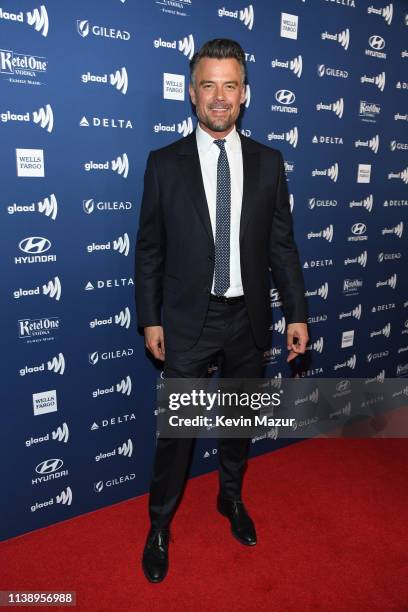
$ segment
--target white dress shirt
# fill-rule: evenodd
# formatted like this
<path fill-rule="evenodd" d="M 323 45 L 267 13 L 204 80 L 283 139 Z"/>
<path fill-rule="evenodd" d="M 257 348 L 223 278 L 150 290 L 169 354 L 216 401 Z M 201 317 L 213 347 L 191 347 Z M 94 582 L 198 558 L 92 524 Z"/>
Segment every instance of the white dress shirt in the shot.
<path fill-rule="evenodd" d="M 229 162 L 231 181 L 231 212 L 230 235 L 230 286 L 224 295 L 227 297 L 235 297 L 243 294 L 240 260 L 239 235 L 243 188 L 243 167 L 241 141 L 235 127 L 225 138 L 225 148 Z M 201 169 L 212 229 L 215 242 L 216 224 L 217 167 L 220 150 L 214 142 L 214 138 L 201 128 L 198 123 L 196 131 L 196 137 Z M 214 277 L 211 291 L 214 295 Z"/>

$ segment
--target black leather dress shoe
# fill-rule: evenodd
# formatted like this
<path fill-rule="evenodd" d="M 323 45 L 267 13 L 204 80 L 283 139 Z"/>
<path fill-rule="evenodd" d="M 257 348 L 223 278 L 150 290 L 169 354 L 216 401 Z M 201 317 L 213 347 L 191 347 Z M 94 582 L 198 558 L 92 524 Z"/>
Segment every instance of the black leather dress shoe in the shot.
<path fill-rule="evenodd" d="M 148 534 L 143 554 L 142 565 L 145 576 L 150 582 L 157 583 L 162 581 L 166 576 L 168 569 L 168 547 L 170 536 L 169 529 L 157 529 L 151 528 Z"/>
<path fill-rule="evenodd" d="M 222 498 L 218 495 L 217 502 L 217 508 L 219 512 L 230 520 L 232 535 L 241 543 L 250 546 L 254 546 L 257 542 L 256 533 L 254 523 L 248 514 L 242 501 L 240 500 L 230 500 Z"/>

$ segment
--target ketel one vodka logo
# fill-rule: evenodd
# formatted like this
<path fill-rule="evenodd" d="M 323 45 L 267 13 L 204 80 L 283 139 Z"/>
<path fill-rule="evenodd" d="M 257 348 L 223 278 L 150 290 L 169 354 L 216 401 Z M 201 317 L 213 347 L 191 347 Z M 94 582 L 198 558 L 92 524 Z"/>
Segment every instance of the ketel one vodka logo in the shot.
<path fill-rule="evenodd" d="M 58 458 L 51 458 L 41 462 L 35 467 L 35 472 L 39 475 L 32 479 L 32 485 L 40 484 L 55 479 L 64 477 L 69 475 L 69 471 L 67 469 L 63 469 L 64 463 L 62 459 Z"/>
<path fill-rule="evenodd" d="M 48 263 L 56 261 L 56 255 L 52 254 L 48 254 L 48 252 L 51 247 L 51 242 L 47 238 L 35 236 L 25 238 L 18 243 L 19 250 L 27 255 L 19 256 L 14 258 L 16 264 Z"/>
<path fill-rule="evenodd" d="M 0 19 L 6 21 L 22 23 L 26 23 L 31 26 L 44 37 L 47 36 L 49 28 L 49 21 L 47 11 L 45 6 L 41 4 L 40 8 L 36 8 L 31 11 L 26 12 L 20 11 L 19 13 L 3 10 L 0 6 Z"/>
<path fill-rule="evenodd" d="M 111 170 L 116 173 L 123 178 L 127 178 L 129 171 L 129 162 L 127 154 L 123 152 L 122 156 L 118 156 L 117 158 L 110 161 L 101 162 L 97 162 L 91 161 L 84 163 L 84 167 L 85 171 L 107 171 Z"/>
<path fill-rule="evenodd" d="M 7 206 L 7 211 L 10 215 L 18 213 L 27 213 L 36 212 L 41 213 L 53 220 L 55 220 L 57 216 L 58 210 L 58 205 L 56 197 L 53 193 L 51 195 L 38 202 L 24 205 L 19 205 L 15 203 L 11 205 Z"/>
<path fill-rule="evenodd" d="M 59 353 L 59 354 L 55 356 L 46 363 L 44 362 L 37 366 L 26 366 L 20 369 L 19 372 L 20 376 L 25 376 L 29 374 L 32 374 L 46 371 L 46 365 L 47 367 L 47 371 L 56 373 L 57 374 L 63 375 L 65 371 L 65 359 L 63 353 Z"/>
<path fill-rule="evenodd" d="M 8 110 L 0 113 L 0 121 L 4 123 L 15 122 L 23 122 L 28 123 L 33 122 L 50 133 L 53 131 L 54 119 L 52 108 L 50 104 L 47 105 L 38 109 L 38 111 L 22 113 L 15 113 Z"/>
<path fill-rule="evenodd" d="M 128 256 L 130 247 L 130 243 L 128 234 L 126 233 L 122 236 L 120 236 L 115 240 L 100 244 L 93 243 L 86 246 L 88 253 L 93 253 L 99 251 L 116 251 L 125 256 Z"/>
<path fill-rule="evenodd" d="M 125 67 L 121 67 L 121 68 L 110 74 L 106 73 L 101 75 L 96 75 L 92 74 L 88 71 L 87 73 L 81 75 L 81 79 L 84 84 L 92 83 L 105 84 L 109 84 L 115 88 L 124 95 L 126 95 L 128 87 L 128 76 L 127 71 Z"/>

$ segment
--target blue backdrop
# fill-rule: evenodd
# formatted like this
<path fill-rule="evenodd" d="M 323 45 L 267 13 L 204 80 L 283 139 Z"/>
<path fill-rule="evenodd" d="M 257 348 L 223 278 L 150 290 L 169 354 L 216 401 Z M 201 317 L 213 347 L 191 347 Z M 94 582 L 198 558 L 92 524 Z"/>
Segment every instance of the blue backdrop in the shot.
<path fill-rule="evenodd" d="M 134 304 L 134 248 L 145 161 L 149 152 L 191 132 L 196 122 L 188 96 L 188 60 L 207 39 L 218 37 L 236 38 L 247 53 L 249 84 L 240 127 L 245 134 L 282 151 L 285 160 L 296 233 L 309 298 L 311 342 L 307 354 L 295 368 L 286 365 L 285 324 L 277 291 L 272 290 L 273 344 L 265 356 L 269 376 L 382 377 L 408 376 L 408 318 L 406 225 L 408 170 L 407 62 L 408 7 L 405 1 L 319 0 L 251 0 L 93 0 L 62 3 L 55 0 L 0 0 L 0 166 L 1 170 L 2 356 L 1 490 L 2 496 L 1 539 L 9 538 L 147 492 L 155 439 L 154 409 L 157 369 L 145 356 L 144 343 L 136 328 Z M 203 473 L 216 467 L 216 443 L 200 440 L 191 473 Z M 253 455 L 289 442 L 276 440 L 271 437 L 253 441 Z"/>

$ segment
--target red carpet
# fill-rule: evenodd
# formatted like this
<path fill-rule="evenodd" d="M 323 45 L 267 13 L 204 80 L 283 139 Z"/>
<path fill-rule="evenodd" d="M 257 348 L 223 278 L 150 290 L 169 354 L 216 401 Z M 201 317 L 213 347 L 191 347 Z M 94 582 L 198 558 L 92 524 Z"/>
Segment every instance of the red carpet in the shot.
<path fill-rule="evenodd" d="M 406 440 L 306 440 L 305 441 L 251 460 L 245 480 L 245 501 L 257 525 L 259 544 L 252 548 L 242 546 L 230 536 L 228 522 L 214 510 L 217 485 L 215 473 L 194 479 L 188 484 L 185 496 L 173 523 L 173 541 L 170 545 L 170 568 L 168 578 L 158 586 L 146 582 L 139 565 L 148 525 L 145 496 L 104 509 L 0 544 L 0 590 L 77 590 L 77 610 L 107 612 L 150 610 L 169 611 L 203 610 L 207 612 L 252 610 L 285 611 L 408 611 L 408 446 Z"/>

